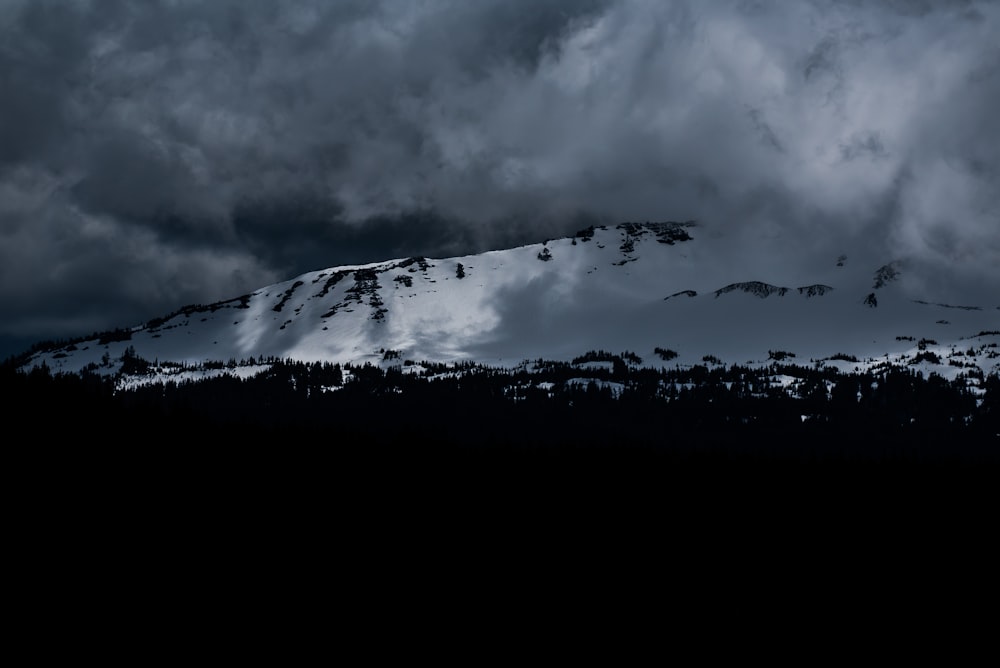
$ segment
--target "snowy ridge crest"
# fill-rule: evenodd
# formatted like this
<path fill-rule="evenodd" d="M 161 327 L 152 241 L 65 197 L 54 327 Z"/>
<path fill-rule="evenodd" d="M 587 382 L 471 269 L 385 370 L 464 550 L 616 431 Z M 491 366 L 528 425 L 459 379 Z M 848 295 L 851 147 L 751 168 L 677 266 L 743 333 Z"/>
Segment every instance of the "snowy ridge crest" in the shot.
<path fill-rule="evenodd" d="M 904 340 L 956 341 L 975 332 L 997 330 L 994 310 L 917 302 L 891 290 L 859 299 L 872 285 L 871 265 L 834 266 L 827 262 L 799 263 L 794 274 L 779 263 L 766 269 L 784 283 L 755 280 L 724 283 L 713 271 L 731 276 L 733 243 L 721 233 L 692 235 L 694 221 L 591 226 L 563 239 L 439 260 L 418 256 L 316 270 L 236 298 L 204 306 L 187 306 L 141 325 L 37 346 L 20 358 L 25 370 L 42 365 L 59 372 L 108 371 L 130 348 L 129 358 L 186 369 L 205 363 L 239 366 L 243 360 L 277 359 L 327 363 L 393 365 L 403 361 L 470 362 L 509 368 L 526 359 L 570 360 L 587 350 L 628 350 L 650 360 L 669 350 L 672 364 L 696 365 L 710 359 L 729 365 L 762 361 L 774 350 L 792 351 L 803 364 L 841 354 L 862 360 L 888 357 L 905 366 Z M 974 366 L 986 374 L 998 368 L 992 349 L 966 358 L 924 355 L 924 361 L 950 377 Z M 899 275 L 895 261 L 874 271 L 882 285 Z M 731 293 L 743 293 L 760 299 L 720 298 Z M 950 304 L 970 304 L 960 293 Z"/>

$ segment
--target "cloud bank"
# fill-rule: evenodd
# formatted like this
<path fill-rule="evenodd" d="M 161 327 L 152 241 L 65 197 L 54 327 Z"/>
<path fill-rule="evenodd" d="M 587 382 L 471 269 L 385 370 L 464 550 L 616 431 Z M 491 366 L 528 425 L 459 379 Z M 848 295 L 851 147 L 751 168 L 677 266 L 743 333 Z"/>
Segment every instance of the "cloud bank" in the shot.
<path fill-rule="evenodd" d="M 9 337 L 63 336 L 137 322 L 187 303 L 225 298 L 308 269 L 415 254 L 442 255 L 535 241 L 600 221 L 698 219 L 742 243 L 764 239 L 761 252 L 830 247 L 860 239 L 887 259 L 907 256 L 930 266 L 947 265 L 971 283 L 1000 285 L 1000 2 L 859 2 L 824 0 L 797 3 L 541 0 L 394 0 L 250 2 L 239 0 L 0 1 L 0 334 Z"/>

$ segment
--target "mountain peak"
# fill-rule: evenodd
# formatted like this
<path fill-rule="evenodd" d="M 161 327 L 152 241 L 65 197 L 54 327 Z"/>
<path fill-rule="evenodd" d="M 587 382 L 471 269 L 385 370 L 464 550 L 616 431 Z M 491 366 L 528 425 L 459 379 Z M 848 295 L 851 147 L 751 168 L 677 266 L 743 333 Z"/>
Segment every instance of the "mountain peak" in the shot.
<path fill-rule="evenodd" d="M 902 337 L 942 340 L 946 321 L 950 339 L 996 328 L 987 310 L 918 302 L 890 291 L 861 302 L 855 296 L 869 286 L 872 274 L 855 264 L 825 270 L 819 262 L 814 282 L 780 282 L 785 268 L 771 266 L 772 280 L 718 280 L 739 270 L 723 260 L 720 235 L 692 235 L 696 222 L 627 222 L 614 226 L 592 226 L 562 239 L 440 260 L 418 256 L 316 270 L 235 298 L 203 306 L 189 305 L 139 326 L 106 332 L 40 348 L 25 357 L 25 367 L 42 364 L 62 372 L 104 367 L 130 348 L 138 358 L 183 364 L 266 358 L 381 365 L 411 361 L 474 362 L 511 368 L 526 359 L 571 360 L 588 350 L 635 351 L 641 359 L 657 359 L 656 349 L 675 352 L 674 364 L 700 364 L 707 357 L 727 364 L 766 363 L 774 350 L 793 352 L 796 360 L 826 359 L 837 353 L 861 360 L 912 357 Z M 876 283 L 882 287 L 899 276 L 899 261 L 875 269 Z M 939 354 L 939 371 L 953 375 L 961 370 Z M 997 366 L 991 357 L 975 357 L 982 371 Z M 722 298 L 739 292 L 759 299 Z"/>

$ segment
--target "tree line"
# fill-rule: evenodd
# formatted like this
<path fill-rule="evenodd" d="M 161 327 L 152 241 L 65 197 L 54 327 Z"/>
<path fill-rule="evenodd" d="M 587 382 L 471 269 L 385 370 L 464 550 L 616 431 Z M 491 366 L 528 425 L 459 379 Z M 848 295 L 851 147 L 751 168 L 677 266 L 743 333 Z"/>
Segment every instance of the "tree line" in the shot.
<path fill-rule="evenodd" d="M 1000 443 L 1000 379 L 995 375 L 977 378 L 978 391 L 963 376 L 954 380 L 901 367 L 855 373 L 774 363 L 761 369 L 742 366 L 638 367 L 600 351 L 584 359 L 612 361 L 611 365 L 580 369 L 569 363 L 539 360 L 511 369 L 471 364 L 344 365 L 269 359 L 266 369 L 248 379 L 224 372 L 201 380 L 142 382 L 126 389 L 118 383 L 122 376 L 97 373 L 53 374 L 43 366 L 25 374 L 12 365 L 3 366 L 2 383 L 11 416 L 43 415 L 42 428 L 76 438 L 88 429 L 143 439 L 260 438 L 299 438 L 336 447 L 507 448 L 554 450 L 570 448 L 629 449 L 685 454 L 710 452 L 752 457 L 815 458 L 997 460 Z M 122 366 L 130 373 L 149 373 L 152 364 L 129 352 Z"/>

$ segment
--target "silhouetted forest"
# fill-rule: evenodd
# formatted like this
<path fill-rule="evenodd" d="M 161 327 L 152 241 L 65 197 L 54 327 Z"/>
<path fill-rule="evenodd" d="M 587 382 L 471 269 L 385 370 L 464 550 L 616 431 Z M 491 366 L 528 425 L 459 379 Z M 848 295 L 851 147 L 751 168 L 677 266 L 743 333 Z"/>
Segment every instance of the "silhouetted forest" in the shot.
<path fill-rule="evenodd" d="M 339 453 L 391 453 L 420 458 L 422 454 L 567 453 L 797 461 L 997 461 L 1000 444 L 1000 379 L 993 375 L 980 379 L 977 395 L 964 378 L 953 381 L 897 367 L 874 373 L 843 374 L 831 369 L 786 365 L 777 361 L 762 370 L 740 366 L 638 367 L 630 355 L 586 354 L 577 361 L 608 361 L 584 370 L 570 363 L 537 360 L 513 370 L 468 364 L 404 363 L 387 368 L 271 360 L 266 370 L 246 380 L 228 374 L 196 381 L 138 384 L 130 389 L 115 389 L 122 373 L 154 373 L 156 364 L 127 354 L 119 373 L 52 374 L 43 367 L 24 374 L 9 364 L 3 368 L 2 384 L 10 416 L 41 416 L 37 428 L 48 438 L 78 439 L 87 433 L 119 443 L 186 443 L 295 442 L 315 444 Z M 206 369 L 236 366 L 236 362 L 207 364 Z"/>

